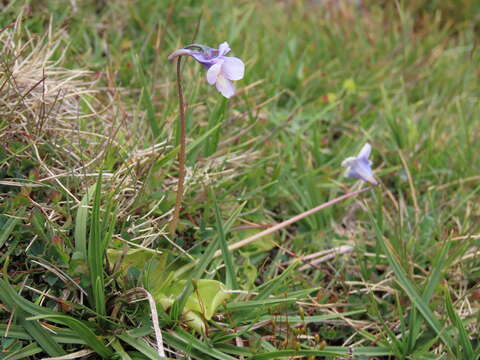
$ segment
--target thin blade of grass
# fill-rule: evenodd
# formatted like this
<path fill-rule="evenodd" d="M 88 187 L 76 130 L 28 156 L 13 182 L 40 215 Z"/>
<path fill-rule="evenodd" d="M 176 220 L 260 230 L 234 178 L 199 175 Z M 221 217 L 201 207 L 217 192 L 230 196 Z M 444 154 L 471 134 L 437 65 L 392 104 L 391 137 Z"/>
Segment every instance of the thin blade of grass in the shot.
<path fill-rule="evenodd" d="M 102 315 L 106 315 L 105 304 L 105 295 L 104 280 L 102 275 L 101 275 L 94 279 L 94 283 L 92 289 L 94 294 L 95 304 L 95 309 Z"/>
<path fill-rule="evenodd" d="M 418 309 L 422 315 L 432 328 L 442 340 L 446 346 L 451 350 L 454 346 L 454 342 L 452 338 L 446 334 L 441 325 L 440 321 L 439 321 L 415 288 L 415 287 L 407 277 L 399 262 L 393 254 L 395 253 L 392 247 L 385 240 L 379 227 L 375 219 L 371 216 L 372 223 L 374 224 L 377 236 L 377 240 L 396 276 L 397 281 L 407 294 L 412 302 Z"/>
<path fill-rule="evenodd" d="M 274 351 L 266 353 L 255 355 L 249 359 L 254 360 L 262 360 L 273 359 L 290 358 L 294 356 L 297 357 L 299 356 L 306 357 L 324 356 L 333 357 L 341 356 L 343 354 L 341 352 L 328 350 L 281 350 L 279 351 Z"/>
<path fill-rule="evenodd" d="M 96 335 L 91 329 L 82 322 L 78 320 L 68 316 L 64 315 L 42 315 L 28 318 L 28 320 L 38 320 L 43 319 L 58 322 L 67 326 L 73 331 L 81 338 L 84 340 L 87 345 L 91 348 L 99 355 L 104 358 L 111 357 L 113 353 Z"/>
<path fill-rule="evenodd" d="M 265 299 L 271 295 L 274 291 L 285 285 L 284 281 L 290 274 L 298 266 L 299 262 L 294 262 L 289 265 L 287 269 L 280 275 L 269 281 L 263 284 L 257 288 L 258 294 L 255 298 L 256 301 Z"/>
<path fill-rule="evenodd" d="M 266 315 L 261 317 L 256 321 L 274 320 L 278 323 L 282 323 L 286 322 L 290 324 L 291 323 L 308 323 L 321 322 L 329 320 L 341 318 L 353 315 L 361 314 L 366 312 L 366 310 L 356 310 L 354 311 L 322 315 L 308 316 L 294 316 L 272 315 Z"/>
<path fill-rule="evenodd" d="M 121 340 L 134 348 L 140 352 L 145 355 L 150 359 L 162 359 L 158 354 L 156 350 L 145 342 L 144 340 L 137 338 L 131 336 L 125 333 L 123 334 L 117 335 L 117 337 Z"/>
<path fill-rule="evenodd" d="M 0 248 L 2 247 L 7 240 L 17 224 L 20 222 L 20 218 L 9 218 L 6 222 L 4 226 L 2 228 L 0 232 Z M 23 210 L 17 211 L 16 217 L 17 216 L 19 217 L 23 215 Z"/>
<path fill-rule="evenodd" d="M 224 343 L 220 343 L 222 344 L 217 344 L 216 343 L 215 348 L 228 354 L 243 356 L 248 357 L 248 358 L 254 355 L 254 353 L 246 347 L 241 347 L 230 344 Z"/>
<path fill-rule="evenodd" d="M 56 342 L 60 344 L 86 344 L 83 340 L 78 338 L 78 337 L 75 333 L 68 329 L 56 329 L 54 335 L 51 335 Z M 9 326 L 0 324 L 0 333 L 5 334 L 8 327 L 8 337 L 13 338 L 25 340 L 32 340 L 32 338 L 25 330 L 22 325 L 11 325 Z"/>
<path fill-rule="evenodd" d="M 302 356 L 306 357 L 311 356 L 329 356 L 333 357 L 340 356 L 351 356 L 355 357 L 358 356 L 373 357 L 388 356 L 392 355 L 391 351 L 385 347 L 352 347 L 354 348 L 347 347 L 327 346 L 320 350 L 286 350 L 276 351 L 255 355 L 250 360 L 262 360 L 273 359 L 296 356 Z"/>
<path fill-rule="evenodd" d="M 217 149 L 220 136 L 220 125 L 222 124 L 227 108 L 227 102 L 228 102 L 226 98 L 222 98 L 213 111 L 209 118 L 208 125 L 208 130 L 216 128 L 212 135 L 207 138 L 205 144 L 204 156 L 207 157 L 215 153 Z"/>
<path fill-rule="evenodd" d="M 220 212 L 214 192 L 210 190 L 210 195 L 213 201 L 213 203 L 217 228 L 219 239 L 219 243 L 223 258 L 224 264 L 225 264 L 226 278 L 225 284 L 228 289 L 238 289 L 239 287 L 236 278 L 236 273 L 233 260 L 232 253 L 228 248 L 228 244 L 226 238 Z"/>
<path fill-rule="evenodd" d="M 186 150 L 187 155 L 194 151 L 199 146 L 220 127 L 221 124 L 217 124 L 217 125 L 203 134 L 187 146 L 187 152 Z M 181 146 L 177 146 L 171 150 L 157 162 L 156 167 L 160 167 L 175 159 L 179 151 L 180 147 Z"/>
<path fill-rule="evenodd" d="M 30 313 L 27 309 L 30 309 L 29 304 L 34 305 L 35 310 L 38 308 L 43 309 L 39 306 L 31 303 L 15 292 L 13 288 L 4 280 L 0 278 L 0 301 L 13 311 L 16 305 L 17 307 L 15 311 L 16 315 L 19 319 L 20 326 L 31 338 L 35 340 L 42 349 L 51 356 L 58 356 L 63 355 L 66 353 L 60 345 L 56 341 L 39 323 L 26 320 L 26 316 Z"/>
<path fill-rule="evenodd" d="M 257 309 L 260 307 L 270 307 L 276 305 L 294 303 L 299 300 L 296 296 L 295 298 L 284 298 L 268 299 L 248 301 L 230 302 L 225 305 L 226 311 L 236 311 L 240 310 L 245 311 L 251 309 Z"/>
<path fill-rule="evenodd" d="M 436 289 L 440 283 L 441 278 L 443 270 L 446 264 L 446 259 L 452 242 L 447 240 L 445 244 L 442 248 L 442 250 L 436 262 L 432 266 L 433 270 L 428 279 L 427 284 L 423 292 L 423 298 L 426 303 L 430 301 Z"/>
<path fill-rule="evenodd" d="M 32 343 L 22 348 L 11 353 L 6 354 L 2 359 L 7 360 L 17 360 L 26 359 L 43 351 L 37 344 Z"/>
<path fill-rule="evenodd" d="M 181 340 L 185 344 L 204 354 L 205 354 L 219 360 L 234 360 L 234 358 L 201 341 L 192 335 L 180 329 L 176 329 L 178 330 L 167 332 L 168 338 L 166 337 L 167 343 L 169 338 L 175 338 Z"/>
<path fill-rule="evenodd" d="M 138 72 L 142 86 L 141 101 L 142 105 L 146 110 L 147 119 L 154 138 L 157 139 L 160 135 L 160 128 L 157 122 L 155 112 L 155 108 L 152 101 L 152 97 L 150 91 L 151 85 L 148 81 L 145 75 L 145 70 L 143 65 L 140 60 L 139 56 L 133 54 L 132 58 L 135 65 L 138 70 Z"/>
<path fill-rule="evenodd" d="M 462 320 L 458 315 L 453 306 L 452 300 L 448 289 L 445 289 L 445 302 L 447 313 L 453 325 L 458 331 L 459 337 L 459 341 L 463 351 L 458 351 L 458 353 L 463 353 L 466 359 L 475 359 L 474 350 L 470 339 L 468 333 Z"/>
<path fill-rule="evenodd" d="M 436 260 L 432 267 L 433 270 L 428 279 L 422 295 L 425 303 L 429 303 L 434 293 L 440 282 L 442 275 L 443 270 L 446 265 L 446 259 L 450 248 L 451 242 L 447 241 L 443 247 L 441 252 L 439 256 Z M 422 322 L 417 320 L 417 312 L 416 308 L 413 308 L 409 316 L 409 324 L 410 330 L 408 338 L 408 348 L 413 350 L 421 330 L 421 326 Z"/>
<path fill-rule="evenodd" d="M 224 224 L 223 229 L 225 234 L 228 233 L 228 232 L 235 222 L 243 209 L 245 206 L 247 202 L 246 201 L 242 203 L 232 212 L 232 214 L 231 215 Z"/>
<path fill-rule="evenodd" d="M 93 202 L 90 231 L 87 250 L 88 255 L 87 260 L 90 271 L 91 291 L 90 295 L 96 311 L 102 316 L 106 314 L 104 279 L 103 273 L 104 269 L 104 258 L 101 214 L 101 192 L 102 174 L 100 173 L 95 186 L 95 192 Z"/>
<path fill-rule="evenodd" d="M 125 350 L 118 339 L 115 339 L 111 344 L 112 348 L 115 350 L 115 354 L 121 358 L 121 360 L 133 360 Z"/>
<path fill-rule="evenodd" d="M 6 280 L 0 279 L 0 300 L 10 308 L 12 308 L 15 304 L 23 310 L 29 314 L 38 315 L 57 315 L 58 313 L 52 310 L 42 307 L 31 302 L 25 299 L 21 296 L 16 293 L 16 292 Z"/>
<path fill-rule="evenodd" d="M 77 212 L 75 220 L 75 228 L 74 235 L 75 245 L 75 249 L 82 254 L 84 259 L 87 259 L 87 229 L 88 209 L 88 205 L 91 198 L 95 189 L 95 186 L 91 186 L 87 191 L 80 203 Z"/>
<path fill-rule="evenodd" d="M 20 315 L 22 318 L 20 321 L 20 323 L 26 331 L 38 344 L 41 348 L 51 356 L 61 356 L 67 354 L 63 349 L 56 341 L 47 330 L 42 327 L 37 321 L 29 321 L 25 318 L 26 314 L 23 310 Z"/>

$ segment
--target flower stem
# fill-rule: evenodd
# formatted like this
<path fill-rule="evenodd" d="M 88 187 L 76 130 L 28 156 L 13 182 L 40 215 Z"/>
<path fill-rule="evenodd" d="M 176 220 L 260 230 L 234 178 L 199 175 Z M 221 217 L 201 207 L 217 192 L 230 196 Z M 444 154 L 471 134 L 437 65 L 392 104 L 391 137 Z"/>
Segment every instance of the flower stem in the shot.
<path fill-rule="evenodd" d="M 327 202 L 321 204 L 313 208 L 291 218 L 275 225 L 261 232 L 242 240 L 235 243 L 229 246 L 228 249 L 231 251 L 238 249 L 251 243 L 271 233 L 281 229 L 308 216 L 313 214 L 325 208 L 335 204 L 339 202 L 349 198 L 372 189 L 372 186 L 352 192 L 350 192 Z M 214 255 L 215 258 L 221 255 L 221 251 L 217 251 Z"/>
<path fill-rule="evenodd" d="M 186 149 L 186 128 L 185 109 L 181 79 L 181 56 L 178 56 L 177 63 L 177 84 L 179 101 L 180 139 L 180 147 L 178 159 L 179 164 L 177 188 L 175 208 L 170 224 L 169 230 L 171 235 L 174 235 L 178 224 L 183 196 L 185 175 Z"/>

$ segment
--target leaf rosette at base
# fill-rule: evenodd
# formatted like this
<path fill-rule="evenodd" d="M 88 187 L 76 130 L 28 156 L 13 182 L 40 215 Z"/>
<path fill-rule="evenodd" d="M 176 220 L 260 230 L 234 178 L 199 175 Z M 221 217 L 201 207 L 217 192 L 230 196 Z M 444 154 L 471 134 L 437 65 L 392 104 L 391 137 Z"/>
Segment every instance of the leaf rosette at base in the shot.
<path fill-rule="evenodd" d="M 180 296 L 187 285 L 186 278 L 194 264 L 188 263 L 168 271 L 167 266 L 168 253 L 159 254 L 143 249 L 132 249 L 123 254 L 123 250 L 109 249 L 106 254 L 112 267 L 121 260 L 117 274 L 120 286 L 126 287 L 127 283 L 126 279 L 129 271 L 136 269 L 143 274 L 143 281 L 147 290 L 151 293 L 157 303 L 167 312 Z M 183 317 L 187 326 L 202 334 L 206 332 L 206 324 L 216 313 L 218 308 L 229 296 L 222 281 L 208 279 L 198 279 L 193 282 L 194 290 L 187 300 L 183 312 Z"/>

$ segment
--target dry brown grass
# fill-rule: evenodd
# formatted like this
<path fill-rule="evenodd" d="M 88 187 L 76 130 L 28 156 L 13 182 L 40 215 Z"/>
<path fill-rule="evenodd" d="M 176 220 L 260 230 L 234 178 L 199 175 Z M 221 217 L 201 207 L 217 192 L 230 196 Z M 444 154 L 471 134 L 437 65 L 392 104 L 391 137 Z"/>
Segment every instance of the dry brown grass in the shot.
<path fill-rule="evenodd" d="M 138 221 L 135 232 L 143 231 L 138 235 L 145 239 L 141 246 L 149 246 L 155 238 L 164 234 L 163 229 L 171 212 L 167 210 L 158 216 L 155 207 L 176 189 L 175 162 L 172 170 L 169 160 L 160 169 L 153 166 L 173 151 L 172 136 L 175 119 L 166 119 L 172 129 L 154 145 L 146 146 L 144 140 L 149 130 L 144 112 L 139 110 L 137 104 L 126 104 L 125 97 L 135 95 L 136 90 L 116 87 L 114 72 L 108 69 L 100 75 L 85 69 L 68 69 L 65 57 L 68 46 L 68 34 L 58 29 L 49 28 L 47 33 L 41 37 L 29 34 L 22 25 L 21 15 L 17 21 L 0 32 L 0 139 L 8 156 L 1 164 L 8 176 L 0 180 L 0 184 L 9 187 L 40 188 L 40 195 L 29 191 L 29 200 L 40 207 L 49 208 L 51 199 L 43 193 L 43 188 L 60 187 L 64 193 L 61 201 L 72 201 L 74 209 L 102 169 L 106 192 L 114 192 L 119 217 L 134 216 Z M 197 163 L 187 169 L 186 192 L 197 193 L 196 198 L 201 200 L 204 187 L 213 182 L 232 180 L 260 156 L 255 150 L 230 151 L 228 140 L 221 144 L 218 152 L 211 157 L 199 159 Z M 145 203 L 141 195 L 149 191 L 161 191 L 167 195 L 159 199 Z M 245 126 L 241 120 L 225 124 L 233 134 L 240 134 Z M 151 189 L 147 179 L 151 176 L 165 179 L 153 185 L 161 188 Z M 105 165 L 105 159 L 114 152 L 114 164 Z M 63 216 L 51 213 L 48 218 L 62 220 Z M 31 167 L 20 166 L 22 160 L 35 165 Z M 195 117 L 200 123 L 205 115 L 200 114 Z"/>
<path fill-rule="evenodd" d="M 91 101 L 94 91 L 92 85 L 94 84 L 88 71 L 80 69 L 68 69 L 63 66 L 66 41 L 64 34 L 60 33 L 53 34 L 51 27 L 46 35 L 40 38 L 25 33 L 22 29 L 21 16 L 16 22 L 2 31 L 0 37 L 0 111 L 2 122 L 0 138 L 7 152 L 14 151 L 10 147 L 26 144 L 25 150 L 16 155 L 22 158 L 30 158 L 41 165 L 37 172 L 38 180 L 57 177 L 60 173 L 71 172 L 75 168 L 82 167 L 86 159 L 85 154 L 78 146 L 82 139 L 88 138 L 89 134 L 80 130 L 79 122 L 96 117 L 95 105 Z M 49 149 L 60 149 L 63 151 L 49 151 Z M 4 162 L 1 166 L 9 166 L 8 162 Z"/>

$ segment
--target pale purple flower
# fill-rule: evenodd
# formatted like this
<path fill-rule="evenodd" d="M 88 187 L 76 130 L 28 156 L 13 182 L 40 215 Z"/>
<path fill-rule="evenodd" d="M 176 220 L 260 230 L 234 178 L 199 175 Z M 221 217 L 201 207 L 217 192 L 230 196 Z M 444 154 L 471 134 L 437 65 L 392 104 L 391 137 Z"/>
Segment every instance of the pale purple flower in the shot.
<path fill-rule="evenodd" d="M 371 151 L 371 145 L 367 142 L 360 151 L 356 157 L 348 157 L 342 162 L 342 166 L 347 167 L 345 174 L 345 176 L 353 178 L 357 178 L 374 185 L 378 185 L 378 183 L 374 176 L 373 172 L 371 168 L 372 162 L 368 159 L 370 155 Z"/>
<path fill-rule="evenodd" d="M 231 49 L 226 41 L 225 43 L 220 44 L 218 49 L 211 48 L 203 45 L 195 44 L 189 45 L 172 53 L 167 59 L 172 60 L 176 57 L 186 55 L 191 56 L 197 61 L 203 65 L 208 69 L 206 76 L 208 83 L 215 86 L 220 93 L 227 98 L 232 97 L 235 93 L 235 87 L 232 81 L 243 79 L 245 66 L 242 60 L 238 59 L 240 58 L 225 56 Z"/>

